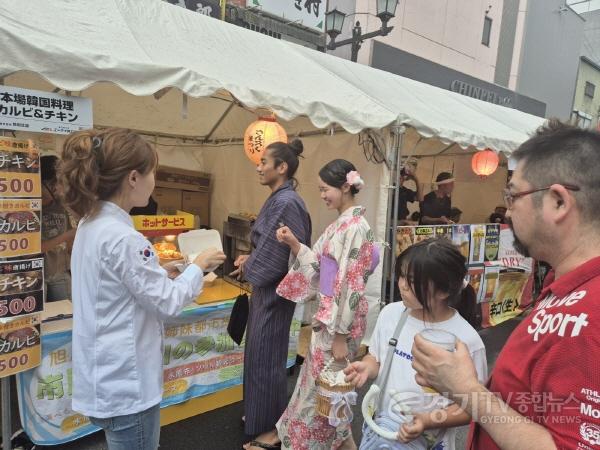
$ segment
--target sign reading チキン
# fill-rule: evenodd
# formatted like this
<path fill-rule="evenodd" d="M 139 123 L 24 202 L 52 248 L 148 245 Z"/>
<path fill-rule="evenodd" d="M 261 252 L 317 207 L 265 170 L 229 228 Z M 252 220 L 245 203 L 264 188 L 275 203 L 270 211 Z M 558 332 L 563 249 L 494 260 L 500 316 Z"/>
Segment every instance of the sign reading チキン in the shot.
<path fill-rule="evenodd" d="M 276 16 L 284 18 L 291 21 L 298 22 L 306 27 L 324 31 L 324 24 L 326 5 L 327 1 L 317 0 L 246 0 L 246 4 L 247 8 L 258 8 L 263 11 Z"/>
<path fill-rule="evenodd" d="M 19 318 L 6 323 L 0 324 L 0 378 L 31 369 L 39 365 L 41 357 L 40 332 L 40 324 L 41 320 L 40 313 Z"/>
<path fill-rule="evenodd" d="M 40 158 L 39 151 L 35 148 L 30 140 L 21 140 L 5 137 L 0 137 L 0 197 L 41 197 Z"/>
<path fill-rule="evenodd" d="M 29 260 L 21 260 L 0 262 L 0 319 L 12 318 L 43 311 L 43 289 L 44 285 L 43 272 L 43 257 Z"/>
<path fill-rule="evenodd" d="M 8 86 L 0 86 L 0 128 L 23 131 L 52 133 L 59 134 L 68 134 L 74 131 L 89 129 L 93 127 L 92 110 L 92 104 L 91 99 L 79 97 L 66 96 L 49 92 L 32 90 Z"/>
<path fill-rule="evenodd" d="M 0 199 L 0 252 L 3 258 L 28 255 L 41 253 L 41 224 L 40 219 L 41 199 Z"/>
<path fill-rule="evenodd" d="M 133 216 L 132 215 L 135 229 L 147 236 L 156 236 L 162 234 L 165 230 L 178 231 L 188 230 L 194 228 L 194 216 L 186 213 L 181 213 L 177 215 L 151 216 L 142 215 L 140 216 Z"/>

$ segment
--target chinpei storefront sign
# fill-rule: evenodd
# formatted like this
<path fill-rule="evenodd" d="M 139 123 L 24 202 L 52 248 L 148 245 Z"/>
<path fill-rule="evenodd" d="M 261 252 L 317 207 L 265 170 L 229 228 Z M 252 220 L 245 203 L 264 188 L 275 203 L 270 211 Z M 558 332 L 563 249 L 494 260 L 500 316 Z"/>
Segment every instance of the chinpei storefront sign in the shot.
<path fill-rule="evenodd" d="M 513 107 L 512 100 L 509 96 L 502 96 L 497 93 L 487 89 L 473 85 L 463 81 L 455 79 L 451 83 L 450 90 L 457 93 L 474 98 L 484 101 L 497 104 L 508 107 Z"/>

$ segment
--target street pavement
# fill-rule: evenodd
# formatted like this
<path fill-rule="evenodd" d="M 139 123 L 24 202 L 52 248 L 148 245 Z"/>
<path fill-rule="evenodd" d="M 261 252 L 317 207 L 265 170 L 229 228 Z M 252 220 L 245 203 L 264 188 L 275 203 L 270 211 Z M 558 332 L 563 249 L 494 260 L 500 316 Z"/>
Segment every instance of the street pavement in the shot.
<path fill-rule="evenodd" d="M 161 429 L 160 450 L 238 450 L 246 440 L 241 423 L 241 419 L 243 415 L 243 403 L 239 402 L 177 423 L 166 426 Z M 487 355 L 490 372 L 507 338 L 521 319 L 514 319 L 498 326 L 482 330 L 480 334 L 486 346 Z M 60 446 L 46 447 L 38 447 L 35 449 L 60 450 L 100 450 L 107 449 L 102 433 L 96 433 L 72 443 Z M 354 409 L 355 417 L 353 424 L 353 431 L 356 441 L 360 442 L 362 423 L 360 409 L 362 397 L 368 388 L 364 387 L 359 394 L 357 405 Z M 456 444 L 456 449 L 465 449 L 465 441 L 468 427 L 459 428 Z M 293 390 L 298 372 L 298 369 L 288 380 L 288 385 L 290 396 Z"/>

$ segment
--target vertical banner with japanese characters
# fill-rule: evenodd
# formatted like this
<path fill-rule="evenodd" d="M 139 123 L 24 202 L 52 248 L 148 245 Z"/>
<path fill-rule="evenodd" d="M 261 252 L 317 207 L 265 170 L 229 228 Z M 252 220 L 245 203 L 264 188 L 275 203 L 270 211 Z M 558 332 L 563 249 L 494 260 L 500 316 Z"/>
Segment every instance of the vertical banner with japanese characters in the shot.
<path fill-rule="evenodd" d="M 0 86 L 0 129 L 6 129 L 33 132 L 41 132 L 59 134 L 68 134 L 72 132 L 93 128 L 91 99 L 80 97 L 67 96 L 49 92 L 25 89 L 9 86 Z"/>
<path fill-rule="evenodd" d="M 39 152 L 33 145 L 32 140 L 22 140 L 5 137 L 0 137 L 0 196 L 5 198 L 24 197 L 41 197 L 40 164 L 40 157 Z"/>

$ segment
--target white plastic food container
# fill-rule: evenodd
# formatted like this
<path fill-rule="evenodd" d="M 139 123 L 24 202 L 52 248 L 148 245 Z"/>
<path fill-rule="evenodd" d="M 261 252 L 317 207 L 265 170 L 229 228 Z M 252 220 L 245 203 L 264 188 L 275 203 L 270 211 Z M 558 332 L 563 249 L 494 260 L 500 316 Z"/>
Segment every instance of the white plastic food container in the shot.
<path fill-rule="evenodd" d="M 192 263 L 199 254 L 211 248 L 222 251 L 223 249 L 220 233 L 216 230 L 202 230 L 194 230 L 179 234 L 178 239 L 179 248 L 186 261 L 186 264 Z M 206 271 L 211 272 L 217 269 L 218 265 L 213 267 L 209 267 Z"/>

